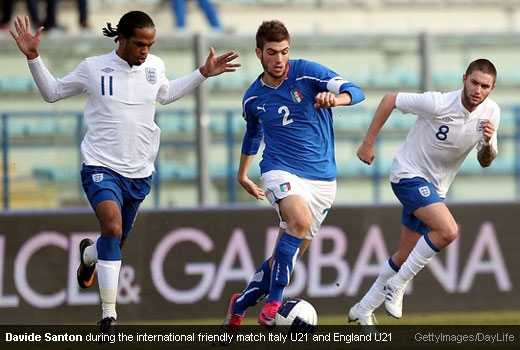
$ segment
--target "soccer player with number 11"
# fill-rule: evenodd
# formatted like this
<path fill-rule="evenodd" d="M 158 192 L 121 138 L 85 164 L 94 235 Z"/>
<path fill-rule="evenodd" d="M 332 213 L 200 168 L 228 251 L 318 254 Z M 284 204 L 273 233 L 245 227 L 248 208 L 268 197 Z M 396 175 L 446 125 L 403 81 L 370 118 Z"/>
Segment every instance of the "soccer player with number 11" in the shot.
<path fill-rule="evenodd" d="M 155 159 L 159 148 L 160 129 L 154 122 L 156 101 L 164 105 L 173 102 L 191 92 L 209 77 L 233 71 L 241 64 L 231 62 L 239 56 L 232 51 L 215 58 L 212 47 L 204 65 L 187 75 L 171 81 L 166 78 L 164 62 L 157 56 L 150 54 L 150 50 L 155 41 L 155 26 L 152 20 L 145 12 L 131 11 L 122 16 L 116 28 L 109 24 L 103 31 L 105 36 L 113 38 L 119 47 L 105 55 L 90 57 L 82 61 L 75 70 L 60 79 L 56 79 L 48 70 L 39 55 L 38 48 L 43 27 L 38 28 L 34 36 L 31 31 L 29 20 L 18 17 L 14 23 L 15 31 L 11 33 L 21 52 L 27 57 L 30 70 L 45 101 L 53 102 L 86 92 L 88 97 L 84 113 L 87 131 L 81 145 L 83 167 L 81 172 L 83 188 L 100 224 L 101 233 L 96 242 L 86 238 L 80 242 L 80 265 L 77 272 L 78 284 L 83 288 L 91 287 L 97 269 L 103 317 L 99 323 L 101 333 L 113 333 L 117 319 L 116 300 L 122 258 L 121 250 L 132 229 L 140 204 L 150 192 Z"/>

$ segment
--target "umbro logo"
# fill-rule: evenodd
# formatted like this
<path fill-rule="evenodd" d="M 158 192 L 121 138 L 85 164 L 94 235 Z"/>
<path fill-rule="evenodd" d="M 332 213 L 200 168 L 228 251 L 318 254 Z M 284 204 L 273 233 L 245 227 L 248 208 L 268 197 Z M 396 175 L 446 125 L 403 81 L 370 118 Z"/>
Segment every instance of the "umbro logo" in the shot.
<path fill-rule="evenodd" d="M 115 70 L 109 67 L 106 67 L 101 70 L 106 73 L 110 73 L 114 71 Z"/>
<path fill-rule="evenodd" d="M 445 116 L 447 117 L 443 117 L 442 120 L 447 123 L 450 122 L 454 121 L 452 120 L 454 119 L 449 116 Z"/>
<path fill-rule="evenodd" d="M 257 110 L 262 110 L 260 111 L 266 112 L 265 106 L 265 102 L 262 106 L 257 106 Z"/>

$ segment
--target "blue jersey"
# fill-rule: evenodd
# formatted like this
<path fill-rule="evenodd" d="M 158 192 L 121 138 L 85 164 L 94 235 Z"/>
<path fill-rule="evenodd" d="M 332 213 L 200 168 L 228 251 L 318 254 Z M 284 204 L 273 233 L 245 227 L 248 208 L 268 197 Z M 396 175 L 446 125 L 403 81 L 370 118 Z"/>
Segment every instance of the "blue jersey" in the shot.
<path fill-rule="evenodd" d="M 242 146 L 242 154 L 253 155 L 257 153 L 263 136 L 265 147 L 260 165 L 262 174 L 271 170 L 284 170 L 304 178 L 315 180 L 335 180 L 337 171 L 335 162 L 333 120 L 332 109 L 314 108 L 315 96 L 320 92 L 329 91 L 336 94 L 347 92 L 352 96 L 351 105 L 361 102 L 365 97 L 361 89 L 356 85 L 342 78 L 335 72 L 320 64 L 304 60 L 289 60 L 290 67 L 287 78 L 276 89 L 264 84 L 259 76 L 246 92 L 243 101 L 243 116 L 248 124 Z"/>

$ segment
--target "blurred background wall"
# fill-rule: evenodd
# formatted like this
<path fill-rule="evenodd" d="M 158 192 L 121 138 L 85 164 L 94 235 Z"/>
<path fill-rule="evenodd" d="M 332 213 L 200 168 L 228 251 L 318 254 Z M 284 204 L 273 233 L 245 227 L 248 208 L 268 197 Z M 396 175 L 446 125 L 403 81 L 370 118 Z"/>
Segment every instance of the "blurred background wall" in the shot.
<path fill-rule="evenodd" d="M 175 322 L 207 324 L 220 324 L 225 314 L 229 296 L 243 289 L 259 263 L 272 253 L 278 232 L 272 208 L 229 208 L 157 210 L 142 210 L 131 235 L 131 244 L 125 245 L 118 289 L 118 314 L 124 322 L 155 323 Z M 516 269 L 520 261 L 517 249 L 519 238 L 516 233 L 520 218 L 509 213 L 520 211 L 520 203 L 496 205 L 454 204 L 450 207 L 460 227 L 460 237 L 439 254 L 408 286 L 403 324 L 453 324 L 449 317 L 435 317 L 432 313 L 455 313 L 468 319 L 458 324 L 520 324 L 519 274 Z M 78 287 L 76 273 L 79 256 L 78 244 L 85 237 L 96 239 L 99 225 L 94 215 L 85 210 L 80 212 L 62 211 L 34 213 L 0 214 L 0 326 L 7 324 L 94 324 L 99 316 L 98 285 L 83 291 Z M 298 297 L 310 300 L 318 312 L 321 325 L 328 316 L 337 316 L 336 321 L 329 319 L 329 323 L 346 324 L 346 310 L 368 290 L 391 252 L 398 248 L 400 207 L 392 205 L 370 206 L 348 206 L 336 205 L 306 253 L 296 264 L 290 284 L 284 292 L 284 297 Z M 258 303 L 248 314 L 253 325 L 263 303 Z M 377 319 L 387 324 L 391 321 L 380 307 Z M 413 321 L 409 313 L 420 315 L 420 321 Z"/>
<path fill-rule="evenodd" d="M 358 106 L 335 109 L 336 150 L 339 175 L 337 204 L 396 204 L 387 179 L 392 158 L 415 119 L 395 111 L 385 127 L 377 145 L 377 160 L 370 168 L 356 159 L 356 152 L 374 111 L 384 94 L 395 91 L 452 90 L 461 88 L 463 72 L 471 60 L 483 57 L 490 59 L 498 69 L 497 88 L 491 96 L 502 108 L 502 120 L 499 132 L 499 156 L 490 168 L 481 169 L 473 152 L 466 161 L 449 194 L 449 201 L 517 201 L 520 197 L 520 116 L 519 108 L 520 70 L 517 63 L 520 51 L 518 40 L 520 1 L 482 0 L 220 0 L 214 2 L 222 25 L 218 30 L 212 29 L 195 1 L 187 1 L 187 26 L 185 30 L 175 30 L 170 2 L 157 0 L 89 0 L 88 5 L 88 26 L 79 27 L 76 1 L 60 0 L 57 10 L 57 26 L 42 36 L 40 53 L 51 72 L 58 77 L 68 74 L 84 57 L 106 53 L 118 45 L 101 35 L 101 29 L 108 21 L 115 25 L 123 13 L 138 9 L 149 13 L 157 25 L 157 40 L 151 52 L 165 59 L 168 77 L 177 78 L 197 68 L 197 59 L 204 58 L 210 45 L 220 53 L 230 50 L 239 51 L 242 67 L 238 72 L 209 79 L 203 86 L 202 101 L 193 94 L 170 105 L 157 107 L 157 122 L 163 131 L 153 191 L 143 204 L 147 208 L 212 206 L 233 203 L 254 202 L 237 184 L 235 178 L 245 124 L 241 116 L 242 94 L 262 70 L 254 51 L 254 34 L 262 20 L 281 19 L 292 34 L 291 57 L 319 61 L 364 88 L 368 99 Z M 4 26 L 0 34 L 0 179 L 1 208 L 15 210 L 23 209 L 88 207 L 80 183 L 79 173 L 81 161 L 79 146 L 84 130 L 82 112 L 86 97 L 82 95 L 52 104 L 45 103 L 34 85 L 25 60 Z M 197 111 L 209 118 L 207 148 L 197 146 Z M 13 15 L 26 15 L 25 2 L 17 1 Z M 208 170 L 207 182 L 200 181 L 201 167 Z M 251 170 L 252 178 L 257 178 L 260 171 L 255 163 Z M 202 165 L 198 162 L 201 152 L 207 152 Z M 196 50 L 197 43 L 204 48 L 201 53 Z"/>

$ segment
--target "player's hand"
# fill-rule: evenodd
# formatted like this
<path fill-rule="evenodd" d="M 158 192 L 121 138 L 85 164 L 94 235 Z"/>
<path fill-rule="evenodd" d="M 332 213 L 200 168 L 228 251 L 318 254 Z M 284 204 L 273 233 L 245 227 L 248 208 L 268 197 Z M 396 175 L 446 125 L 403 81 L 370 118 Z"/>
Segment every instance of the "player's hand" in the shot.
<path fill-rule="evenodd" d="M 208 56 L 204 65 L 200 69 L 201 74 L 208 77 L 219 75 L 225 72 L 232 72 L 236 71 L 236 68 L 242 65 L 238 63 L 230 63 L 234 60 L 239 57 L 239 54 L 232 51 L 226 53 L 220 56 L 215 57 L 215 51 L 213 47 L 210 47 L 210 52 Z"/>
<path fill-rule="evenodd" d="M 369 165 L 374 161 L 375 157 L 375 153 L 373 144 L 369 144 L 364 141 L 363 142 L 358 149 L 357 154 L 358 158 L 363 162 Z"/>
<path fill-rule="evenodd" d="M 321 92 L 316 95 L 315 99 L 316 103 L 314 105 L 315 108 L 328 108 L 335 107 L 337 106 L 335 93 L 334 94 L 330 92 Z"/>
<path fill-rule="evenodd" d="M 15 34 L 11 29 L 10 32 L 21 52 L 29 59 L 33 59 L 38 57 L 38 48 L 40 40 L 40 37 L 44 27 L 43 26 L 39 27 L 34 35 L 32 35 L 31 30 L 30 22 L 28 16 L 25 16 L 24 22 L 20 16 L 17 16 L 14 22 Z"/>
<path fill-rule="evenodd" d="M 250 194 L 256 198 L 258 200 L 262 200 L 265 198 L 265 194 L 263 190 L 247 177 L 246 177 L 242 179 L 238 179 L 238 181 L 243 188 Z"/>
<path fill-rule="evenodd" d="M 483 138 L 485 142 L 490 142 L 491 138 L 494 133 L 495 129 L 494 125 L 490 120 L 486 120 L 482 125 L 482 130 Z"/>

